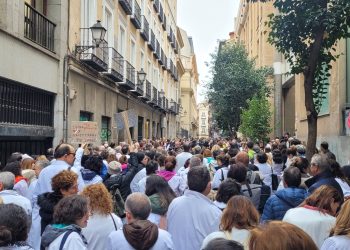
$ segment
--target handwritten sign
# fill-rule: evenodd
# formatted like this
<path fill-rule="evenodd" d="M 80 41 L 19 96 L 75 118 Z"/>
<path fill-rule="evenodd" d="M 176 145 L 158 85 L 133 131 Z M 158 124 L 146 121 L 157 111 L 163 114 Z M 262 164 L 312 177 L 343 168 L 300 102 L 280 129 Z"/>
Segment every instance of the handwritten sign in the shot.
<path fill-rule="evenodd" d="M 71 128 L 71 143 L 96 143 L 98 138 L 99 133 L 98 132 L 98 127 L 97 122 L 81 121 L 72 121 Z"/>

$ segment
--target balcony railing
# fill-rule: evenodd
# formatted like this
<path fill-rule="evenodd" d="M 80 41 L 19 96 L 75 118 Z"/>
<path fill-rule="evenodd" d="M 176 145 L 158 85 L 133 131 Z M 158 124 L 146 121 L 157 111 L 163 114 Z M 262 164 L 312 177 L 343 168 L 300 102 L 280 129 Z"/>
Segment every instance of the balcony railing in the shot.
<path fill-rule="evenodd" d="M 136 29 L 141 29 L 141 9 L 139 5 L 136 0 L 134 0 L 133 3 L 133 9 L 132 14 L 130 18 L 131 22 L 133 23 Z"/>
<path fill-rule="evenodd" d="M 162 65 L 163 69 L 167 69 L 168 62 L 168 58 L 167 57 L 165 54 L 162 54 L 164 58 L 163 61 L 164 59 L 164 64 L 163 67 Z"/>
<path fill-rule="evenodd" d="M 119 0 L 119 2 L 123 9 L 127 15 L 131 15 L 132 14 L 133 6 L 132 0 Z"/>
<path fill-rule="evenodd" d="M 129 89 L 130 90 L 135 90 L 136 75 L 136 71 L 134 67 L 127 61 L 125 59 L 126 76 L 125 83 L 125 87 Z"/>
<path fill-rule="evenodd" d="M 156 42 L 155 35 L 152 29 L 150 29 L 150 39 L 148 45 L 149 49 L 150 48 L 154 53 L 156 49 Z"/>
<path fill-rule="evenodd" d="M 159 13 L 159 4 L 160 6 L 159 0 L 154 0 L 153 2 L 153 6 L 156 12 Z"/>
<path fill-rule="evenodd" d="M 144 89 L 143 98 L 148 101 L 151 101 L 151 93 L 152 89 L 151 84 L 147 79 L 144 85 Z"/>
<path fill-rule="evenodd" d="M 163 108 L 163 101 L 161 97 L 160 99 L 160 91 L 158 91 L 158 107 Z"/>
<path fill-rule="evenodd" d="M 77 55 L 80 60 L 91 67 L 100 72 L 106 72 L 108 68 L 109 60 L 109 56 L 108 45 L 106 41 L 104 41 L 98 46 L 100 47 L 96 47 L 93 41 L 91 41 L 91 32 L 89 28 L 81 28 L 81 40 L 82 40 L 81 44 L 77 45 L 75 50 Z"/>
<path fill-rule="evenodd" d="M 170 25 L 168 26 L 167 35 L 168 40 L 171 44 L 172 40 L 173 32 L 171 26 Z"/>
<path fill-rule="evenodd" d="M 156 105 L 157 105 L 158 101 L 157 103 L 158 97 L 158 92 L 156 87 L 153 87 L 152 89 L 152 93 L 151 104 Z"/>
<path fill-rule="evenodd" d="M 145 16 L 143 14 L 141 20 L 142 20 L 141 25 L 141 29 L 140 34 L 143 38 L 145 41 L 149 41 L 149 35 L 150 33 L 149 24 Z"/>
<path fill-rule="evenodd" d="M 109 59 L 108 70 L 103 74 L 112 80 L 116 82 L 123 82 L 124 78 L 124 59 L 122 55 L 117 52 L 114 48 L 110 47 L 108 49 L 109 55 Z"/>
<path fill-rule="evenodd" d="M 165 32 L 166 30 L 167 24 L 166 19 L 167 21 L 166 16 L 164 13 L 163 18 L 162 26 L 164 30 Z"/>
<path fill-rule="evenodd" d="M 157 59 L 160 59 L 161 54 L 160 56 L 161 51 L 160 53 L 161 50 L 160 49 L 160 44 L 158 40 L 156 40 L 156 43 L 155 54 L 154 54 Z"/>
<path fill-rule="evenodd" d="M 161 3 L 159 3 L 159 13 L 158 17 L 161 23 L 162 23 L 164 18 L 164 14 L 163 7 Z"/>
<path fill-rule="evenodd" d="M 26 38 L 51 51 L 54 52 L 54 42 L 55 38 L 54 36 L 54 32 L 56 25 L 29 5 L 30 4 L 25 3 L 24 20 L 24 35 Z"/>
<path fill-rule="evenodd" d="M 165 56 L 164 51 L 162 48 L 160 51 L 160 55 L 159 62 L 163 69 L 165 66 L 164 67 L 165 64 Z"/>
<path fill-rule="evenodd" d="M 139 81 L 138 82 L 137 86 L 136 84 L 135 94 L 139 96 L 143 96 L 144 92 L 144 86 L 145 84 Z"/>
<path fill-rule="evenodd" d="M 179 45 L 177 41 L 175 41 L 175 46 L 174 51 L 177 55 L 179 51 Z"/>

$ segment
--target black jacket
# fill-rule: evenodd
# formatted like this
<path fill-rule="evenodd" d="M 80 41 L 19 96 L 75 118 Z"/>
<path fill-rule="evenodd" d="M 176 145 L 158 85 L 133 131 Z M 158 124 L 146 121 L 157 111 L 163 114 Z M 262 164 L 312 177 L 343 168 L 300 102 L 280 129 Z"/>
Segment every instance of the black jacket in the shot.
<path fill-rule="evenodd" d="M 340 186 L 336 180 L 335 181 L 334 174 L 329 170 L 327 170 L 305 181 L 305 184 L 308 188 L 308 193 L 310 194 L 314 192 L 317 188 L 323 185 L 326 185 L 331 186 L 338 190 L 339 194 L 342 196 L 342 200 L 344 200 L 344 197 L 343 192 Z"/>
<path fill-rule="evenodd" d="M 128 195 L 131 194 L 130 184 L 134 177 L 140 170 L 144 168 L 144 165 L 139 163 L 138 162 L 137 158 L 135 153 L 130 153 L 130 157 L 128 163 L 128 170 L 126 173 L 122 173 L 118 175 L 112 176 L 105 180 L 104 183 L 107 188 L 110 192 L 113 186 L 119 188 L 121 195 L 124 200 L 125 201 Z"/>
<path fill-rule="evenodd" d="M 52 224 L 53 222 L 53 214 L 55 205 L 63 198 L 62 194 L 54 192 L 48 192 L 38 196 L 38 204 L 40 208 L 39 213 L 41 217 L 41 236 L 44 231 L 47 225 Z"/>

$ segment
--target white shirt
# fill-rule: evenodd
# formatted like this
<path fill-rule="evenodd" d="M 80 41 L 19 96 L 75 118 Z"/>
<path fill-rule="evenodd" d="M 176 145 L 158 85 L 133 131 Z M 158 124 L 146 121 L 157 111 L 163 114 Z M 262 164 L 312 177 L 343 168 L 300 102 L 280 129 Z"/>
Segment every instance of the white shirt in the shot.
<path fill-rule="evenodd" d="M 231 239 L 240 243 L 244 246 L 248 246 L 248 240 L 250 236 L 250 231 L 245 229 L 240 229 L 232 228 L 231 232 L 229 234 Z M 203 243 L 201 249 L 204 249 L 211 240 L 218 238 L 223 238 L 227 239 L 227 237 L 223 231 L 217 231 L 219 232 L 214 232 L 208 235 L 203 241 Z"/>
<path fill-rule="evenodd" d="M 183 196 L 175 198 L 170 205 L 167 214 L 167 219 L 168 231 L 172 236 L 174 244 L 176 250 L 200 249 L 203 241 L 206 236 L 211 233 L 219 230 L 219 226 L 222 212 L 207 197 L 200 193 L 190 190 L 186 190 Z"/>
<path fill-rule="evenodd" d="M 144 168 L 140 170 L 134 177 L 130 184 L 130 188 L 132 193 L 136 192 L 140 192 L 139 189 L 138 182 L 145 177 L 146 177 L 146 168 Z"/>
<path fill-rule="evenodd" d="M 263 164 L 259 163 L 254 164 L 258 167 L 260 173 L 263 177 L 263 180 L 264 184 L 271 187 L 272 183 L 272 177 L 271 179 L 272 169 L 270 165 L 266 163 Z"/>
<path fill-rule="evenodd" d="M 73 232 L 71 233 L 70 233 L 63 247 L 63 250 L 85 250 L 87 249 L 86 246 L 78 233 L 74 232 Z M 63 238 L 65 233 L 63 233 L 58 237 L 51 243 L 47 249 L 48 250 L 58 250 L 60 246 L 62 239 Z"/>
<path fill-rule="evenodd" d="M 296 207 L 298 208 L 289 209 L 285 215 L 282 221 L 288 222 L 297 226 L 302 229 L 313 239 L 319 249 L 321 247 L 325 239 L 328 238 L 331 229 L 335 224 L 336 218 L 328 214 L 324 214 L 316 210 L 309 209 L 302 207 Z"/>
<path fill-rule="evenodd" d="M 325 240 L 320 250 L 348 250 L 350 246 L 350 237 L 346 235 L 336 235 L 338 236 L 333 236 Z"/>
<path fill-rule="evenodd" d="M 26 180 L 23 179 L 19 181 L 14 185 L 13 190 L 17 191 L 19 195 L 23 196 L 28 198 L 28 184 Z"/>
<path fill-rule="evenodd" d="M 124 233 L 123 235 L 123 230 L 117 230 L 119 231 L 114 231 L 110 233 L 108 237 L 106 246 L 105 250 L 134 250 L 134 249 L 128 242 L 125 238 Z M 171 250 L 175 249 L 172 241 L 171 236 L 167 231 L 160 229 L 158 229 L 158 237 L 156 242 L 152 248 L 149 249 L 152 250 Z"/>
<path fill-rule="evenodd" d="M 190 154 L 192 153 L 187 152 L 183 152 L 179 154 L 176 157 L 176 165 L 175 169 L 176 173 L 181 167 L 184 167 L 185 162 L 194 155 Z"/>
<path fill-rule="evenodd" d="M 143 177 L 137 184 L 138 186 L 138 192 L 145 193 L 146 185 L 146 183 L 148 176 Z"/>
<path fill-rule="evenodd" d="M 187 188 L 187 184 L 185 180 L 180 176 L 174 175 L 168 182 L 169 185 L 172 189 L 175 192 L 176 196 L 181 196 L 186 188 Z"/>
<path fill-rule="evenodd" d="M 339 178 L 335 178 L 336 182 L 337 181 L 341 188 L 343 192 L 344 196 L 345 197 L 346 197 L 350 196 L 350 188 L 349 184 L 344 181 L 343 180 Z"/>
<path fill-rule="evenodd" d="M 222 167 L 215 172 L 212 183 L 212 189 L 218 189 L 220 185 L 227 177 L 228 171 L 228 167 Z"/>
<path fill-rule="evenodd" d="M 88 222 L 87 227 L 82 229 L 82 234 L 86 237 L 88 244 L 87 249 L 93 250 L 98 249 L 105 249 L 108 236 L 111 232 L 116 231 L 113 221 L 110 214 L 106 215 L 95 213 L 89 218 Z M 123 225 L 121 219 L 113 213 L 112 215 L 115 223 L 118 230 L 121 230 Z"/>
<path fill-rule="evenodd" d="M 0 192 L 0 196 L 2 199 L 4 204 L 14 204 L 19 206 L 23 208 L 28 215 L 31 216 L 32 214 L 32 206 L 30 200 L 20 195 L 14 190 L 4 190 Z"/>

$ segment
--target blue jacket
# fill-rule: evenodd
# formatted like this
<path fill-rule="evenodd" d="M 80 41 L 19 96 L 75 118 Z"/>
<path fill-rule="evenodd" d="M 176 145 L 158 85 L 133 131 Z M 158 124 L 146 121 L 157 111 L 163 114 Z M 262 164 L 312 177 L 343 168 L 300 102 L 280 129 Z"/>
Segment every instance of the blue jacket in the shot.
<path fill-rule="evenodd" d="M 278 191 L 268 199 L 264 207 L 263 213 L 261 217 L 261 221 L 274 220 L 282 220 L 286 212 L 290 209 L 296 207 L 302 203 L 307 196 L 307 191 L 304 189 L 292 187 L 283 189 Z"/>

